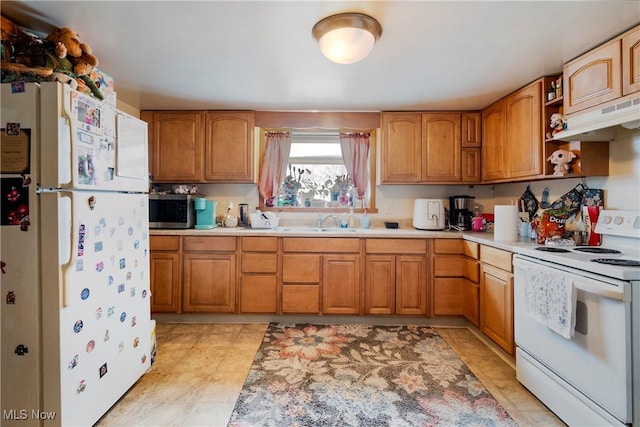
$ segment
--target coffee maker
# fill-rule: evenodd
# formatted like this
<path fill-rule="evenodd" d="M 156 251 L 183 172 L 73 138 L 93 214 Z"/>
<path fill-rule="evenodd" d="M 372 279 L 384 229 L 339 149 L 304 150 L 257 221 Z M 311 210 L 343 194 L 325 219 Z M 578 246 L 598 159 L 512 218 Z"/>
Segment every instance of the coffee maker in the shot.
<path fill-rule="evenodd" d="M 449 218 L 450 226 L 453 227 L 464 230 L 471 230 L 472 226 L 472 220 L 475 203 L 475 197 L 466 195 L 449 196 Z"/>

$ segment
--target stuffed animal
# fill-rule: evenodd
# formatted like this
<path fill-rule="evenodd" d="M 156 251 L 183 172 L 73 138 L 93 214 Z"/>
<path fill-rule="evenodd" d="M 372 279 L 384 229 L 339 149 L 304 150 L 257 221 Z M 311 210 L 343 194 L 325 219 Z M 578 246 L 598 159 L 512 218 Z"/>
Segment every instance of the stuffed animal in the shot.
<path fill-rule="evenodd" d="M 565 129 L 565 120 L 563 115 L 559 113 L 553 113 L 550 118 L 550 123 L 551 133 L 547 133 L 547 137 L 550 138 L 559 132 Z"/>
<path fill-rule="evenodd" d="M 554 170 L 554 176 L 563 176 L 568 173 L 570 173 L 570 164 L 576 157 L 575 153 L 565 150 L 560 149 L 553 152 L 547 159 L 550 163 L 555 165 Z"/>

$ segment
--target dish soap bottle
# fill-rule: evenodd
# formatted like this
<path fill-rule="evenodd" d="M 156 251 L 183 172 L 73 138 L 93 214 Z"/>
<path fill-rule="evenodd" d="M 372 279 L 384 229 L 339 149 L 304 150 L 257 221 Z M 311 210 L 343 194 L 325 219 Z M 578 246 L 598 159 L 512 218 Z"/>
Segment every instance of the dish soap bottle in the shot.
<path fill-rule="evenodd" d="M 224 218 L 223 223 L 225 227 L 232 228 L 237 226 L 238 224 L 238 217 L 235 215 L 231 213 L 232 207 L 233 209 L 233 203 L 229 202 L 227 206 L 227 212 Z"/>
<path fill-rule="evenodd" d="M 348 220 L 348 228 L 355 228 L 357 227 L 356 220 L 354 213 L 353 207 L 351 207 L 350 210 Z"/>

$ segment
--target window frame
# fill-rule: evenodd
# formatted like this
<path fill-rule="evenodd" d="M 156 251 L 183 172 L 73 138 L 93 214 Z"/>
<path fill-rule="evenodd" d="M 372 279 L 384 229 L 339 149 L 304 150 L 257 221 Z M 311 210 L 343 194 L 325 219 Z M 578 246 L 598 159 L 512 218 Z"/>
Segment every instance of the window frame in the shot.
<path fill-rule="evenodd" d="M 285 131 L 295 133 L 339 132 L 366 132 L 370 133 L 369 169 L 369 196 L 368 205 L 366 209 L 368 213 L 378 213 L 375 203 L 376 169 L 376 165 L 378 130 L 377 128 L 367 129 L 338 129 L 316 128 L 305 128 L 301 129 L 291 128 L 259 128 L 259 142 L 258 147 L 259 153 L 258 176 L 261 175 L 263 166 L 266 141 L 265 133 L 271 131 Z M 261 196 L 259 199 L 258 208 L 263 211 L 294 213 L 341 213 L 348 209 L 352 207 L 292 207 L 288 206 L 276 207 L 277 206 L 269 207 L 265 206 Z M 356 213 L 362 213 L 365 209 L 360 207 L 352 209 Z"/>

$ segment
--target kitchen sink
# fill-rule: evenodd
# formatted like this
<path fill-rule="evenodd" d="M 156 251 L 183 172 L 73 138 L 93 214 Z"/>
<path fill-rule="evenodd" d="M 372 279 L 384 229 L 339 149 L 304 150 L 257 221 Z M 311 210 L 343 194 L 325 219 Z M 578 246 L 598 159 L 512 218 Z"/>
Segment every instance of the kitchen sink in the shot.
<path fill-rule="evenodd" d="M 322 228 L 315 227 L 309 226 L 298 226 L 294 227 L 278 227 L 277 231 L 288 233 L 355 233 L 364 231 L 363 229 L 353 228 L 322 227 Z"/>

